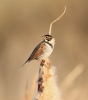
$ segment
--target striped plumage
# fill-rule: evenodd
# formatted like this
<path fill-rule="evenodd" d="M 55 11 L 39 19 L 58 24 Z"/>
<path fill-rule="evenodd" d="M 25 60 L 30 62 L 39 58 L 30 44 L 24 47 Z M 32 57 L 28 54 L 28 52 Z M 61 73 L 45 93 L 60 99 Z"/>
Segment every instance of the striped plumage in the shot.
<path fill-rule="evenodd" d="M 33 51 L 28 59 L 22 66 L 20 69 L 21 70 L 24 66 L 25 65 L 32 60 L 37 60 L 41 61 L 49 57 L 51 54 L 54 48 L 55 40 L 51 35 L 44 35 L 43 37 L 43 41 L 37 45 Z"/>

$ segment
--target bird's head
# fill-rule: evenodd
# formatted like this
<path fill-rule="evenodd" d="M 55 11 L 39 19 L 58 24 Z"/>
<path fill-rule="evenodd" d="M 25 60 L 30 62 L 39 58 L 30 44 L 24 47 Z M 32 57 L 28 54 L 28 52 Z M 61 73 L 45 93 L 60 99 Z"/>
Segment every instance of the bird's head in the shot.
<path fill-rule="evenodd" d="M 42 36 L 45 42 L 48 42 L 53 45 L 55 44 L 55 39 L 50 35 L 46 35 Z"/>

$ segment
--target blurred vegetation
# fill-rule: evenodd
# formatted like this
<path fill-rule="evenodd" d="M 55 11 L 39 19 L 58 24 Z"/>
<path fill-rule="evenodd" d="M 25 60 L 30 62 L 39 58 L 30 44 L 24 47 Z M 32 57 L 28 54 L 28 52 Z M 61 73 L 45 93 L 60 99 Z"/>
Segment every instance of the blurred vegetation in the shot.
<path fill-rule="evenodd" d="M 39 62 L 37 61 L 33 61 L 28 64 L 21 72 L 18 72 L 19 67 L 22 65 L 31 53 L 35 46 L 42 40 L 41 36 L 45 34 L 48 34 L 49 28 L 50 23 L 55 19 L 62 13 L 64 9 L 63 6 L 67 6 L 67 10 L 65 14 L 59 21 L 54 24 L 52 30 L 52 34 L 55 38 L 56 39 L 56 43 L 54 51 L 50 58 L 53 65 L 57 66 L 58 81 L 59 79 L 58 84 L 62 93 L 62 100 L 88 100 L 88 47 L 88 10 L 88 0 L 47 0 L 49 1 L 43 0 L 0 0 L 0 100 L 23 100 L 25 92 L 25 88 L 28 81 L 28 85 L 29 91 L 32 84 L 33 78 L 38 71 L 39 66 Z M 75 71 L 73 70 L 78 66 L 83 66 L 78 68 L 82 68 L 82 72 L 81 70 L 79 74 L 77 74 L 79 70 Z M 66 79 L 69 81 L 73 79 L 69 85 L 65 84 L 65 88 L 63 82 L 67 82 Z M 78 75 L 74 77 L 75 74 L 71 74 L 69 73 L 74 72 Z M 68 77 L 69 75 L 73 75 L 69 78 Z"/>

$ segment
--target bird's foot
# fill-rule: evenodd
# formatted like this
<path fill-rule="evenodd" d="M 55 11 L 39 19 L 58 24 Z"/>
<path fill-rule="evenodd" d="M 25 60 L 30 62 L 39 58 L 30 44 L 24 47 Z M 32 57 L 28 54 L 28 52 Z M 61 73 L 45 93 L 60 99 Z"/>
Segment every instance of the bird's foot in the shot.
<path fill-rule="evenodd" d="M 50 68 L 51 64 L 50 66 L 50 61 L 42 60 L 40 64 L 40 66 L 47 66 L 45 67 Z"/>
<path fill-rule="evenodd" d="M 45 60 L 42 60 L 40 64 L 40 66 L 44 66 L 45 64 Z"/>

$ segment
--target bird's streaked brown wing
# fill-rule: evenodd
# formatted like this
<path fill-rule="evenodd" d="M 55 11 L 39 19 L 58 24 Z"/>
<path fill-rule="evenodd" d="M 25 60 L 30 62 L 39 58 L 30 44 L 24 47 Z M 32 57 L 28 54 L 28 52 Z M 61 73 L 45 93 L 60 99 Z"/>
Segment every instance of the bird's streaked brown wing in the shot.
<path fill-rule="evenodd" d="M 38 59 L 38 58 L 43 52 L 43 48 L 45 44 L 43 40 L 33 51 L 32 53 L 26 62 L 20 67 L 19 71 L 29 62 L 32 60 L 37 59 Z"/>
<path fill-rule="evenodd" d="M 44 42 L 41 42 L 33 51 L 28 60 L 28 62 L 31 60 L 37 59 L 39 55 L 40 56 L 43 52 L 43 48 L 45 44 Z"/>

